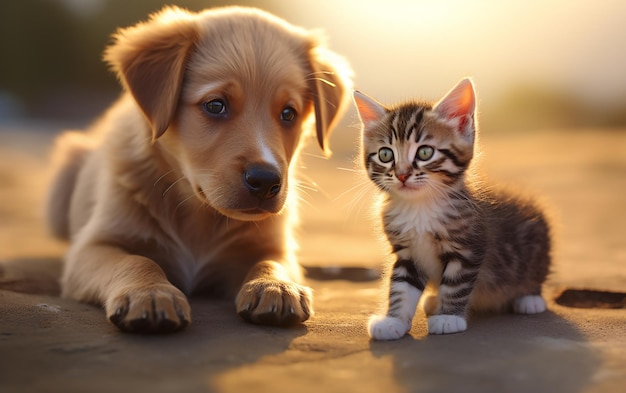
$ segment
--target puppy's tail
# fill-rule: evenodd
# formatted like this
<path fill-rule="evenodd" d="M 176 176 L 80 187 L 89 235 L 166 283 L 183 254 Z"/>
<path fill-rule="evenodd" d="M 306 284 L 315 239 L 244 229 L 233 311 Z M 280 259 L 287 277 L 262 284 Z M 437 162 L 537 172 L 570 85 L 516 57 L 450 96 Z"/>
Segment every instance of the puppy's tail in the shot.
<path fill-rule="evenodd" d="M 53 154 L 54 174 L 47 198 L 45 213 L 48 226 L 52 235 L 60 239 L 68 240 L 70 235 L 69 214 L 71 201 L 78 176 L 89 153 L 93 150 L 91 138 L 87 135 L 81 132 L 66 132 L 57 138 Z"/>

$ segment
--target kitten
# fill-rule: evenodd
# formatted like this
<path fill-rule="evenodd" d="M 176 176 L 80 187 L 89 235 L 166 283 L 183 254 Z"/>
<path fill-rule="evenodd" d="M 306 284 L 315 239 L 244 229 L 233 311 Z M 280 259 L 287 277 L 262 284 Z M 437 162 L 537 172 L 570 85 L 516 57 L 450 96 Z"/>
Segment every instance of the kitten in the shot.
<path fill-rule="evenodd" d="M 373 315 L 369 322 L 369 335 L 376 340 L 391 340 L 403 337 L 410 329 L 417 304 L 428 282 L 438 289 L 437 297 L 425 301 L 429 334 L 445 334 L 466 331 L 468 310 L 482 311 L 499 310 L 512 306 L 514 312 L 526 314 L 542 313 L 547 307 L 540 293 L 550 265 L 550 242 L 549 227 L 543 214 L 533 203 L 513 195 L 484 189 L 469 180 L 469 169 L 474 153 L 476 100 L 472 80 L 464 79 L 434 105 L 411 102 L 388 108 L 359 92 L 355 92 L 354 96 L 363 126 L 363 154 L 368 176 L 383 193 L 382 218 L 385 232 L 396 259 L 390 274 L 389 304 L 385 315 Z"/>

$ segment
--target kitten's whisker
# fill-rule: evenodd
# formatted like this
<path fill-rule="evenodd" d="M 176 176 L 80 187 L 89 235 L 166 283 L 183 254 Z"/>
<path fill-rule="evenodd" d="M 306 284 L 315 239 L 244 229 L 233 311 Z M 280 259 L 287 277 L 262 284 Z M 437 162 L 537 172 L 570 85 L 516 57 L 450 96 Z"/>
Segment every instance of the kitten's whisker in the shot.
<path fill-rule="evenodd" d="M 359 179 L 358 183 L 354 185 L 340 194 L 340 195 L 333 199 L 333 201 L 337 201 L 345 197 L 349 194 L 353 196 L 345 206 L 347 207 L 347 217 L 352 216 L 355 212 L 359 213 L 364 203 L 364 197 L 372 191 L 372 187 L 370 187 L 370 183 L 368 179 Z"/>
<path fill-rule="evenodd" d="M 336 201 L 342 198 L 348 194 L 359 188 L 369 185 L 369 181 L 366 179 L 362 179 L 357 183 L 341 193 L 337 197 L 333 198 L 333 201 Z"/>
<path fill-rule="evenodd" d="M 364 205 L 368 204 L 365 198 L 370 192 L 371 188 L 366 185 L 360 189 L 357 193 L 355 197 L 349 205 L 348 208 L 348 217 L 354 214 L 356 209 L 356 214 L 359 215 Z"/>

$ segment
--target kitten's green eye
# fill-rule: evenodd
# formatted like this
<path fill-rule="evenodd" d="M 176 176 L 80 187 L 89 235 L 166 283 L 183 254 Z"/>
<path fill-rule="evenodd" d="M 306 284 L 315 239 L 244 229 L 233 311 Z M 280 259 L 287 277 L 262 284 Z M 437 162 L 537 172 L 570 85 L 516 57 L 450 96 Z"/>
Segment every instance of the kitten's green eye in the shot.
<path fill-rule="evenodd" d="M 394 157 L 393 151 L 389 148 L 384 147 L 379 150 L 378 155 L 380 161 L 384 163 L 387 163 L 393 161 Z"/>
<path fill-rule="evenodd" d="M 418 156 L 416 158 L 422 161 L 426 161 L 433 157 L 434 152 L 434 148 L 426 145 L 427 146 L 422 146 L 418 148 L 416 156 Z"/>

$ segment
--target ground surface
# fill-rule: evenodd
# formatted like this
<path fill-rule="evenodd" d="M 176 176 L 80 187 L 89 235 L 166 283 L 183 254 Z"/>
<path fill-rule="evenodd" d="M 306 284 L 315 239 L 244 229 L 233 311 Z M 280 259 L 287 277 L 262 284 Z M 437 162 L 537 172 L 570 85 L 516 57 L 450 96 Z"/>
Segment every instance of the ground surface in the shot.
<path fill-rule="evenodd" d="M 626 385 L 626 312 L 623 293 L 626 286 L 626 133 L 595 131 L 557 132 L 484 136 L 482 166 L 490 181 L 510 184 L 541 196 L 555 223 L 554 272 L 545 288 L 549 311 L 537 316 L 498 315 L 473 318 L 466 333 L 446 336 L 427 336 L 423 315 L 417 317 L 410 335 L 396 342 L 369 342 L 365 328 L 367 317 L 378 308 L 379 284 L 367 269 L 378 269 L 387 252 L 368 221 L 370 190 L 351 170 L 351 149 L 356 130 L 347 130 L 339 137 L 333 160 L 320 159 L 314 149 L 308 149 L 303 172 L 317 191 L 309 191 L 303 209 L 300 237 L 303 264 L 313 267 L 308 283 L 314 288 L 316 313 L 305 325 L 290 330 L 246 325 L 234 313 L 232 303 L 201 298 L 192 300 L 194 323 L 184 332 L 168 336 L 138 336 L 122 334 L 108 323 L 99 309 L 54 296 L 64 245 L 47 238 L 42 223 L 41 204 L 47 181 L 47 153 L 51 145 L 51 133 L 38 131 L 38 127 L 0 127 L 0 288 L 0 362 L 0 392 L 318 392 L 623 392 Z M 349 268 L 337 272 L 335 265 Z"/>

